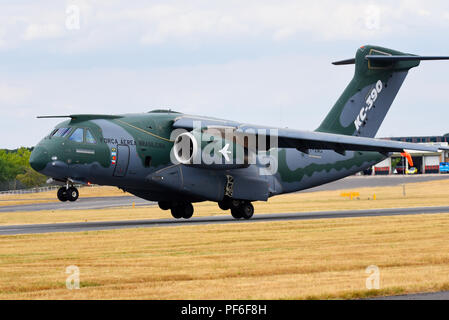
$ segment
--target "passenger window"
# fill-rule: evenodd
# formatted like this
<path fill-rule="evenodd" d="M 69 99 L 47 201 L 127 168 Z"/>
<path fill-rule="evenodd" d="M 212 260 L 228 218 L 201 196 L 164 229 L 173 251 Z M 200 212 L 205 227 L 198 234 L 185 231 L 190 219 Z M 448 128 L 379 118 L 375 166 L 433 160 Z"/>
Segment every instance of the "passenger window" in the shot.
<path fill-rule="evenodd" d="M 95 138 L 94 137 L 89 129 L 86 129 L 86 143 L 95 144 L 96 142 Z"/>
<path fill-rule="evenodd" d="M 84 130 L 81 128 L 77 128 L 70 137 L 69 140 L 77 142 L 83 142 L 83 134 Z"/>

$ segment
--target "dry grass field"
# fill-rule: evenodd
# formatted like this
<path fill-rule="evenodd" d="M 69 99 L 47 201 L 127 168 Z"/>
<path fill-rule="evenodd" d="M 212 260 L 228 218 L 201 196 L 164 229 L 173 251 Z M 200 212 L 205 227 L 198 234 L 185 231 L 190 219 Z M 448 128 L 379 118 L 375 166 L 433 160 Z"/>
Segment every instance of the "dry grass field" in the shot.
<path fill-rule="evenodd" d="M 7 236 L 0 236 L 0 299 L 343 299 L 417 292 L 449 290 L 449 214 L 332 219 L 173 227 Z M 421 206 L 449 205 L 449 180 L 407 184 L 405 197 L 402 186 L 356 189 L 360 197 L 352 200 L 339 196 L 343 190 L 293 194 L 276 197 L 265 203 L 255 203 L 256 213 L 339 210 Z M 0 224 L 43 223 L 74 221 L 124 220 L 170 217 L 169 212 L 150 206 L 132 208 L 131 204 L 127 207 L 113 209 L 0 213 Z M 80 271 L 81 289 L 69 291 L 66 286 L 66 267 L 76 265 Z M 369 265 L 376 265 L 380 271 L 380 290 L 366 290 L 365 282 L 369 274 L 364 272 Z M 226 214 L 213 203 L 206 202 L 195 205 L 195 215 L 211 215 Z M 113 195 L 117 191 L 98 188 L 96 196 Z"/>
<path fill-rule="evenodd" d="M 254 202 L 255 214 L 321 211 L 366 209 L 400 207 L 443 206 L 449 206 L 449 179 L 429 182 L 407 184 L 405 190 L 407 195 L 403 196 L 403 186 L 363 188 L 344 190 L 313 192 L 306 192 L 283 195 L 271 198 L 268 202 Z M 171 218 L 170 212 L 161 210 L 156 206 L 152 205 L 132 208 L 132 199 L 127 207 L 97 210 L 63 210 L 20 212 L 5 212 L 0 214 L 0 225 L 36 223 L 79 222 L 96 221 Z M 196 216 L 229 215 L 229 212 L 220 210 L 215 202 L 205 202 L 194 204 Z M 83 188 L 80 192 L 80 197 L 127 195 L 118 189 L 110 187 L 102 188 Z M 341 192 L 356 191 L 360 193 L 360 198 L 351 200 L 346 197 L 341 197 Z M 54 193 L 39 197 L 56 197 Z M 22 195 L 23 199 L 31 195 Z M 15 201 L 21 201 L 16 195 Z M 65 208 L 63 203 L 60 208 Z M 376 200 L 372 199 L 376 194 Z"/>
<path fill-rule="evenodd" d="M 429 215 L 358 218 L 221 225 L 134 229 L 72 233 L 8 236 L 0 236 L 0 299 L 310 299 L 359 298 L 368 296 L 444 290 L 449 290 L 449 214 L 435 214 Z M 365 288 L 366 268 L 374 264 L 380 269 L 380 290 L 369 290 Z M 80 290 L 66 289 L 66 267 L 76 265 L 80 272 Z"/>

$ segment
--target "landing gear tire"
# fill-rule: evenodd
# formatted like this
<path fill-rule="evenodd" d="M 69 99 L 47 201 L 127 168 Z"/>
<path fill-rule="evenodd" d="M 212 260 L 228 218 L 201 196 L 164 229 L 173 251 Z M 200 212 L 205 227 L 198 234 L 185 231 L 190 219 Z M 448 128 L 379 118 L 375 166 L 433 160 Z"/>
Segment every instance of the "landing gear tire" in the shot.
<path fill-rule="evenodd" d="M 219 201 L 218 204 L 219 208 L 225 211 L 230 209 L 230 205 L 229 202 L 224 200 L 225 201 Z"/>
<path fill-rule="evenodd" d="M 177 219 L 184 218 L 184 219 L 188 219 L 192 217 L 194 212 L 194 209 L 192 204 L 190 203 L 185 203 L 187 204 L 183 204 L 172 207 L 171 210 L 172 216 Z"/>
<path fill-rule="evenodd" d="M 68 193 L 66 187 L 62 187 L 58 190 L 57 194 L 57 198 L 62 202 L 66 202 L 68 199 Z"/>
<path fill-rule="evenodd" d="M 171 205 L 170 202 L 163 201 L 159 201 L 158 204 L 160 209 L 164 210 L 168 210 L 171 209 Z"/>
<path fill-rule="evenodd" d="M 187 203 L 184 207 L 183 205 L 183 216 L 181 216 L 185 219 L 188 219 L 192 217 L 194 212 L 194 209 L 192 204 L 191 203 Z"/>
<path fill-rule="evenodd" d="M 73 202 L 77 200 L 79 196 L 79 192 L 77 188 L 73 187 L 71 187 L 67 189 L 67 199 L 71 202 Z"/>
<path fill-rule="evenodd" d="M 247 220 L 251 218 L 252 217 L 254 213 L 254 209 L 253 205 L 249 202 L 244 202 L 241 206 L 240 208 L 242 216 L 242 218 L 247 219 Z"/>
<path fill-rule="evenodd" d="M 236 207 L 238 208 L 231 208 L 231 214 L 233 218 L 237 219 L 241 219 L 242 217 L 242 212 L 241 214 L 240 208 Z"/>
<path fill-rule="evenodd" d="M 239 219 L 243 218 L 248 220 L 249 219 L 253 216 L 254 212 L 254 208 L 250 201 L 243 201 L 237 206 L 235 206 L 231 208 L 231 214 L 235 219 Z"/>
<path fill-rule="evenodd" d="M 171 208 L 171 212 L 172 216 L 176 219 L 178 219 L 182 218 L 182 207 L 178 206 L 176 206 Z"/>

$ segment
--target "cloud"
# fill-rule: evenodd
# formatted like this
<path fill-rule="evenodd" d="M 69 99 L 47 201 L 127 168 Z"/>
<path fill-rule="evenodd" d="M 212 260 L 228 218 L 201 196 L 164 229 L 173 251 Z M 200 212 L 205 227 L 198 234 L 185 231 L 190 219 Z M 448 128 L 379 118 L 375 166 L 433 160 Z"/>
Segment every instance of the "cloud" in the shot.
<path fill-rule="evenodd" d="M 54 24 L 30 24 L 26 29 L 22 39 L 29 40 L 44 39 L 57 38 L 63 36 L 64 32 L 64 28 L 60 25 Z"/>
<path fill-rule="evenodd" d="M 36 121 L 34 117 L 41 114 L 142 112 L 161 107 L 170 107 L 181 111 L 255 123 L 304 129 L 315 129 L 352 77 L 353 67 L 332 67 L 329 61 L 351 57 L 357 47 L 368 42 L 419 54 L 449 54 L 449 46 L 438 37 L 447 33 L 449 26 L 449 2 L 412 0 L 395 2 L 384 0 L 362 2 L 354 0 L 293 1 L 248 0 L 244 1 L 166 0 L 162 1 L 74 0 L 59 2 L 44 0 L 38 2 L 10 1 L 2 4 L 0 15 L 0 54 L 0 109 L 4 117 L 0 118 L 0 135 L 12 137 L 7 142 L 10 147 L 35 144 L 53 125 L 52 120 Z M 382 128 L 389 134 L 401 135 L 408 127 L 411 133 L 418 129 L 433 134 L 443 131 L 445 117 L 441 115 L 438 129 L 433 121 L 424 122 L 419 108 L 430 103 L 436 114 L 447 115 L 446 80 L 439 68 L 446 68 L 445 62 L 436 62 L 431 73 L 427 63 L 423 62 L 418 71 L 411 72 Z M 67 6 L 79 6 L 79 29 L 67 29 Z M 404 113 L 408 119 L 403 126 L 396 125 L 404 122 Z"/>
<path fill-rule="evenodd" d="M 382 38 L 393 34 L 407 36 L 413 31 L 424 32 L 435 26 L 448 27 L 449 4 L 444 1 L 432 1 L 432 5 L 415 0 L 395 2 L 386 1 L 364 2 L 352 0 L 336 1 L 324 0 L 319 2 L 286 0 L 281 2 L 265 0 L 253 1 L 185 1 L 178 0 L 166 1 L 111 1 L 76 0 L 56 5 L 50 0 L 32 4 L 14 3 L 3 5 L 0 14 L 0 29 L 12 35 L 21 34 L 19 38 L 12 36 L 2 40 L 11 47 L 20 46 L 28 40 L 47 39 L 58 39 L 60 49 L 88 50 L 113 47 L 121 44 L 151 46 L 178 45 L 187 46 L 193 42 L 205 45 L 214 41 L 241 41 L 253 39 L 270 39 L 275 42 L 282 41 L 291 41 L 305 35 L 321 41 L 360 40 L 373 37 Z M 72 32 L 66 32 L 66 21 L 74 11 L 67 12 L 68 7 L 79 8 L 80 29 Z"/>
<path fill-rule="evenodd" d="M 14 105 L 14 106 L 26 100 L 30 95 L 30 91 L 24 87 L 0 82 L 0 105 L 3 112 L 11 111 L 11 106 Z"/>

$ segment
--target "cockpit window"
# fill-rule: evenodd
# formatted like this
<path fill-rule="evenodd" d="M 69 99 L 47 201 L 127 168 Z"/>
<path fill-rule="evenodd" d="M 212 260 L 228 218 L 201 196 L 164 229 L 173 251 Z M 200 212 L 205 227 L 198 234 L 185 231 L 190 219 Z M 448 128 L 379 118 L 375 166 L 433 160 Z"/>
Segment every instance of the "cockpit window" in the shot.
<path fill-rule="evenodd" d="M 96 142 L 95 138 L 94 137 L 89 129 L 86 129 L 86 143 L 95 144 Z"/>
<path fill-rule="evenodd" d="M 48 137 L 52 137 L 58 130 L 59 129 L 53 129 L 49 135 L 48 136 Z"/>
<path fill-rule="evenodd" d="M 77 128 L 72 134 L 69 138 L 69 140 L 77 142 L 83 142 L 83 140 L 84 130 L 81 128 Z"/>
<path fill-rule="evenodd" d="M 54 130 L 50 136 L 59 137 L 65 137 L 70 133 L 71 129 L 70 127 L 66 128 L 59 128 Z"/>

